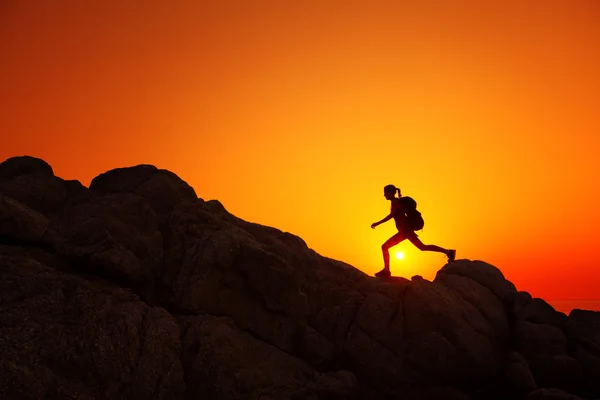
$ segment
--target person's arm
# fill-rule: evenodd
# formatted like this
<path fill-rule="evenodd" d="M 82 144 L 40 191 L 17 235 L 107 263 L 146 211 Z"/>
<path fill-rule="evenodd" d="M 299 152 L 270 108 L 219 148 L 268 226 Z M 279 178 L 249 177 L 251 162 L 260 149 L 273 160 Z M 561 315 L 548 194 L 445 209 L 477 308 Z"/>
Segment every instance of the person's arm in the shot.
<path fill-rule="evenodd" d="M 376 222 L 371 225 L 371 229 L 372 227 L 373 229 L 377 226 L 383 223 L 388 221 L 389 220 L 393 217 L 393 214 L 391 212 L 390 214 L 380 221 Z"/>
<path fill-rule="evenodd" d="M 393 217 L 397 211 L 397 209 L 399 206 L 398 202 L 392 201 L 392 205 L 391 209 L 390 214 L 380 221 L 374 223 L 370 226 L 374 229 L 377 226 L 393 218 Z"/>

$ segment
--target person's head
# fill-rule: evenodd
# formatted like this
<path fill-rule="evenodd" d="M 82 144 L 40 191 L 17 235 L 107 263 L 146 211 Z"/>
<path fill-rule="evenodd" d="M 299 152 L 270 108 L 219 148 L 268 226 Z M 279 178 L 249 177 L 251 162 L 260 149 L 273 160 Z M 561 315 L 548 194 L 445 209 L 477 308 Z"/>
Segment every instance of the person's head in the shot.
<path fill-rule="evenodd" d="M 386 199 L 390 200 L 394 198 L 396 193 L 398 193 L 398 197 L 401 197 L 401 193 L 399 188 L 396 188 L 393 184 L 392 186 L 391 184 L 384 187 L 384 195 Z"/>

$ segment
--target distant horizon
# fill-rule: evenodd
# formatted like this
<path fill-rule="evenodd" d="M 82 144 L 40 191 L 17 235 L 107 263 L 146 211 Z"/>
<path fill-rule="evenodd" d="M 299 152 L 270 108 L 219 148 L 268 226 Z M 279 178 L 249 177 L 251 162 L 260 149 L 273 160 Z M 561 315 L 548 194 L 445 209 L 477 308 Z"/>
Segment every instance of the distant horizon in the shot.
<path fill-rule="evenodd" d="M 596 299 L 592 299 L 582 300 L 578 299 L 566 300 L 558 300 L 544 299 L 547 303 L 551 305 L 556 311 L 562 312 L 568 315 L 573 309 L 579 309 L 591 311 L 596 311 L 600 312 L 600 298 Z"/>

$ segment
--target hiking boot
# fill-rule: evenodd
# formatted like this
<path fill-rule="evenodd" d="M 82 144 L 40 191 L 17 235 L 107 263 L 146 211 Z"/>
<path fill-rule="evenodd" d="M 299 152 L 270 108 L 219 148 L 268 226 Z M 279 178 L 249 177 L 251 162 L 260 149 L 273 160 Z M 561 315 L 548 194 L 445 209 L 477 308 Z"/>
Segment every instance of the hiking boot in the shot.
<path fill-rule="evenodd" d="M 455 260 L 456 250 L 452 249 L 453 250 L 449 250 L 447 255 L 448 257 L 448 261 L 451 262 Z"/>
<path fill-rule="evenodd" d="M 384 267 L 384 269 L 376 273 L 375 272 L 375 277 L 390 277 L 391 275 L 391 273 L 389 269 L 385 269 Z"/>

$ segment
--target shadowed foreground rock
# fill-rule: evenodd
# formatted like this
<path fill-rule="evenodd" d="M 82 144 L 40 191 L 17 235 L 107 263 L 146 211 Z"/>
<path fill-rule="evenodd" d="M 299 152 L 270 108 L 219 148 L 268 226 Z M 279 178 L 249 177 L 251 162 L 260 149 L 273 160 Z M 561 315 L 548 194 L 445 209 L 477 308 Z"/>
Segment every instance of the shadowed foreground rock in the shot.
<path fill-rule="evenodd" d="M 276 229 L 246 222 L 228 213 L 219 202 L 199 199 L 193 189 L 173 173 L 147 165 L 112 170 L 95 178 L 89 187 L 55 177 L 49 164 L 31 157 L 15 157 L 0 164 L 0 399 L 80 398 L 183 399 L 570 399 L 600 397 L 600 313 L 575 309 L 568 317 L 544 302 L 516 289 L 497 268 L 481 261 L 458 260 L 442 267 L 433 282 L 422 279 L 378 281 L 351 266 L 319 255 L 307 247 L 302 239 Z"/>

